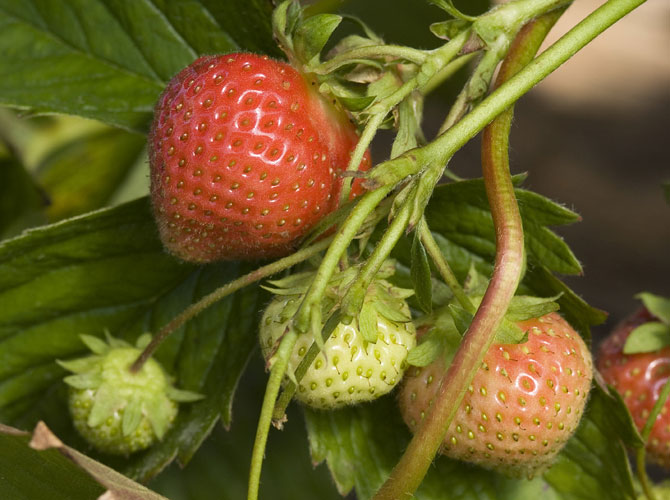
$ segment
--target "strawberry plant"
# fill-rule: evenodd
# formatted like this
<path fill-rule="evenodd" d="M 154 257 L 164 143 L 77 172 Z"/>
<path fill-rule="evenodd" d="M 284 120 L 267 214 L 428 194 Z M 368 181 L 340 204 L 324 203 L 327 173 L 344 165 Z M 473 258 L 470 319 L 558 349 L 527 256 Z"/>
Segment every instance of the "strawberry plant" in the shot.
<path fill-rule="evenodd" d="M 596 498 L 619 500 L 664 495 L 663 472 L 647 467 L 646 457 L 665 465 L 666 440 L 653 424 L 663 420 L 670 384 L 634 377 L 643 360 L 654 360 L 667 349 L 668 307 L 657 295 L 643 294 L 647 311 L 603 345 L 598 372 L 593 370 L 591 328 L 605 321 L 606 313 L 590 305 L 560 277 L 584 274 L 579 259 L 553 228 L 579 222 L 579 214 L 528 188 L 543 165 L 511 164 L 530 173 L 511 175 L 509 145 L 515 103 L 603 32 L 640 6 L 644 0 L 610 0 L 574 23 L 566 34 L 540 51 L 541 44 L 572 3 L 566 0 L 380 2 L 317 2 L 245 0 L 104 0 L 48 2 L 0 0 L 0 204 L 0 498 L 22 499 L 146 498 L 150 499 L 269 498 L 445 499 Z M 476 175 L 466 175 L 455 154 L 474 146 L 482 146 Z M 571 149 L 570 140 L 551 136 L 558 148 Z M 389 42 L 400 18 L 400 42 Z M 600 200 L 595 181 L 588 198 Z"/>

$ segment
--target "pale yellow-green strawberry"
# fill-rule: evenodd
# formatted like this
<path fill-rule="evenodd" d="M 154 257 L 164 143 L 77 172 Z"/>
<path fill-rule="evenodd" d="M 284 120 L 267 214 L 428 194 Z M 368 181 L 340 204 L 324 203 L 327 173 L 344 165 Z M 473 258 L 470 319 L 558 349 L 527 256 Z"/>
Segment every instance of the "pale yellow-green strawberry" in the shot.
<path fill-rule="evenodd" d="M 173 423 L 178 413 L 178 403 L 193 401 L 203 397 L 195 393 L 174 388 L 168 375 L 156 360 L 149 358 L 137 373 L 132 373 L 129 368 L 141 353 L 141 349 L 109 336 L 107 342 L 93 336 L 81 335 L 82 341 L 93 351 L 93 355 L 69 361 L 59 361 L 60 365 L 75 373 L 65 378 L 65 382 L 70 386 L 69 397 L 69 406 L 75 429 L 95 448 L 108 454 L 126 455 L 145 449 L 162 438 Z M 138 347 L 146 342 L 146 337 L 140 338 Z"/>
<path fill-rule="evenodd" d="M 391 391 L 401 379 L 407 367 L 406 357 L 415 344 L 415 330 L 406 301 L 407 291 L 396 287 L 382 279 L 376 279 L 369 288 L 366 295 L 361 316 L 348 324 L 339 323 L 298 384 L 295 398 L 310 407 L 321 409 L 331 409 L 373 400 Z M 267 307 L 262 318 L 260 332 L 260 343 L 265 360 L 269 360 L 290 323 L 293 314 L 302 299 L 302 294 L 292 295 L 277 295 Z M 293 374 L 316 339 L 309 333 L 300 335 L 289 360 L 288 371 Z M 336 290 L 330 298 L 337 296 Z"/>

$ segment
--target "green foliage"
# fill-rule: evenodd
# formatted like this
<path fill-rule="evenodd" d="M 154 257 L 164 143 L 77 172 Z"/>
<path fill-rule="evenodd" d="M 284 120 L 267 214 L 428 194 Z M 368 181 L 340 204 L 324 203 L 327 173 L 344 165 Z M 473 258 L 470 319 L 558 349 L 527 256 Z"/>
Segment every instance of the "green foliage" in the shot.
<path fill-rule="evenodd" d="M 487 470 L 441 457 L 430 470 L 416 494 L 418 500 L 442 500 L 446 491 L 450 492 L 450 498 L 462 500 L 508 500 L 547 498 L 554 499 L 601 498 L 605 500 L 631 499 L 633 488 L 631 476 L 627 466 L 624 444 L 640 443 L 621 401 L 596 388 L 592 396 L 584 418 L 575 436 L 569 441 L 556 464 L 543 477 L 531 481 L 510 479 Z M 331 412 L 305 411 L 309 438 L 313 459 L 320 462 L 325 460 L 342 494 L 355 490 L 358 500 L 368 500 L 386 478 L 408 443 L 409 435 L 394 406 L 393 398 L 385 397 L 373 403 Z M 622 440 L 610 438 L 618 432 Z"/>

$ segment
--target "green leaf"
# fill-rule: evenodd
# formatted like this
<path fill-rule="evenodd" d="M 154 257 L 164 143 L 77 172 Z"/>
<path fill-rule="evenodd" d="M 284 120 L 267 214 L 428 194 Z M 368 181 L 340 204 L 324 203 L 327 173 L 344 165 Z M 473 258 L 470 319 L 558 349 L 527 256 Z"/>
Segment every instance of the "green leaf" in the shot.
<path fill-rule="evenodd" d="M 432 310 L 432 283 L 431 272 L 427 254 L 423 245 L 418 235 L 418 231 L 415 231 L 412 245 L 411 256 L 411 275 L 416 297 L 422 309 L 429 314 Z"/>
<path fill-rule="evenodd" d="M 31 439 L 28 434 L 9 427 L 0 425 L 0 442 L 9 444 L 11 465 L 1 464 L 3 471 L 11 470 L 9 478 L 4 475 L 0 481 L 0 493 L 5 498 L 38 500 L 42 499 L 65 498 L 71 499 L 110 498 L 121 500 L 133 500 L 140 498 L 147 500 L 166 500 L 165 498 L 136 483 L 112 469 L 63 444 L 43 422 L 38 422 Z M 2 451 L 8 451 L 5 446 Z M 24 469 L 28 474 L 19 469 Z"/>
<path fill-rule="evenodd" d="M 79 333 L 100 334 L 105 330 L 133 341 L 146 332 L 155 332 L 189 305 L 204 295 L 255 267 L 247 264 L 233 263 L 197 267 L 179 262 L 166 254 L 158 238 L 148 200 L 141 200 L 30 231 L 0 246 L 0 366 L 0 419 L 30 420 L 45 416 L 40 411 L 40 397 L 59 384 L 63 371 L 54 361 L 76 356 L 84 351 Z M 177 456 L 182 464 L 188 461 L 219 419 L 230 424 L 232 396 L 242 371 L 256 343 L 257 314 L 265 297 L 258 287 L 249 287 L 212 306 L 170 336 L 155 355 L 165 368 L 175 373 L 177 387 L 205 394 L 206 398 L 193 404 L 184 405 L 175 425 L 160 444 L 121 465 L 144 480 L 158 472 Z"/>
<path fill-rule="evenodd" d="M 451 315 L 454 321 L 456 327 L 461 336 L 465 334 L 471 323 L 474 316 L 468 312 L 460 306 L 456 304 L 451 304 L 448 306 Z"/>
<path fill-rule="evenodd" d="M 422 337 L 421 342 L 410 351 L 407 357 L 407 362 L 411 365 L 421 367 L 427 366 L 437 359 L 440 354 L 444 352 L 447 341 L 447 336 L 441 331 L 434 328 Z M 460 334 L 456 333 L 458 342 L 456 344 L 456 349 L 460 341 Z"/>
<path fill-rule="evenodd" d="M 434 23 L 430 25 L 430 30 L 437 38 L 448 40 L 452 39 L 469 26 L 472 22 L 462 19 L 451 19 L 446 21 Z"/>
<path fill-rule="evenodd" d="M 372 343 L 376 343 L 378 336 L 377 326 L 378 322 L 377 311 L 371 302 L 365 302 L 358 317 L 358 322 L 361 334 L 366 341 Z"/>
<path fill-rule="evenodd" d="M 326 44 L 333 32 L 339 25 L 343 17 L 332 14 L 320 14 L 308 18 L 301 22 L 297 27 L 294 34 L 294 49 L 299 60 L 307 64 L 318 64 L 320 52 Z"/>
<path fill-rule="evenodd" d="M 43 192 L 32 177 L 16 159 L 9 157 L 3 157 L 0 153 L 0 239 L 17 234 L 26 227 L 43 222 L 44 217 L 39 213 L 47 205 L 47 200 Z"/>
<path fill-rule="evenodd" d="M 539 297 L 518 295 L 512 298 L 506 314 L 506 319 L 513 322 L 522 321 L 533 318 L 537 318 L 558 310 L 559 306 L 555 301 L 559 299 L 562 294 L 558 294 L 552 297 Z"/>
<path fill-rule="evenodd" d="M 127 129 L 145 130 L 151 118 L 153 106 L 166 81 L 201 54 L 225 53 L 243 48 L 272 52 L 269 19 L 271 4 L 260 0 L 210 1 L 180 0 L 66 0 L 59 2 L 0 0 L 0 76 L 0 104 L 31 110 L 38 113 L 55 112 L 85 116 Z"/>
<path fill-rule="evenodd" d="M 667 325 L 670 325 L 670 299 L 646 292 L 642 292 L 634 296 L 641 300 L 648 311 L 658 318 Z"/>
<path fill-rule="evenodd" d="M 93 133 L 66 143 L 43 160 L 38 167 L 38 178 L 49 196 L 50 204 L 47 210 L 50 220 L 55 221 L 80 214 L 103 207 L 108 204 L 137 161 L 145 145 L 145 138 L 140 135 L 130 133 L 120 130 L 109 129 Z M 146 167 L 143 163 L 142 168 L 146 173 Z"/>
<path fill-rule="evenodd" d="M 670 345 L 670 325 L 659 322 L 648 322 L 637 327 L 632 331 L 626 340 L 623 350 L 624 354 L 630 354 L 650 352 L 659 350 Z"/>
<path fill-rule="evenodd" d="M 29 447 L 30 435 L 0 424 L 0 468 L 3 472 L 0 478 L 0 497 L 15 500 L 87 500 L 100 497 L 106 490 L 81 469 L 56 450 L 51 450 L 39 452 Z"/>
<path fill-rule="evenodd" d="M 634 497 L 632 479 L 625 446 L 639 446 L 643 443 L 621 398 L 607 393 L 596 386 L 591 393 L 590 400 L 581 423 L 576 433 L 568 442 L 558 457 L 557 463 L 544 474 L 545 479 L 563 500 L 598 498 L 617 500 L 624 500 Z"/>
<path fill-rule="evenodd" d="M 611 396 L 595 388 L 581 425 L 559 456 L 559 460 L 545 475 L 545 480 L 538 478 L 532 481 L 508 479 L 493 472 L 442 457 L 437 458 L 416 494 L 416 499 L 429 500 L 457 499 L 462 500 L 534 500 L 539 499 L 571 500 L 598 498 L 616 500 L 630 498 L 632 486 L 625 445 L 639 444 L 639 437 L 621 399 Z M 383 397 L 370 404 L 329 412 L 305 411 L 312 456 L 315 462 L 326 461 L 339 491 L 344 494 L 354 489 L 359 500 L 368 500 L 386 478 L 406 447 L 409 435 L 392 398 Z"/>

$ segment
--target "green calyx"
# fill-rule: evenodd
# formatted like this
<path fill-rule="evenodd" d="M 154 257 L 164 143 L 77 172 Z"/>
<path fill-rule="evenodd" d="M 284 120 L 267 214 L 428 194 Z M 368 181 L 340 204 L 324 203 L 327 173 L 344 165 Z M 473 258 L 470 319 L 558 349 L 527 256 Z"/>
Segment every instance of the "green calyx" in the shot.
<path fill-rule="evenodd" d="M 654 352 L 670 345 L 670 299 L 647 292 L 643 292 L 636 295 L 635 297 L 641 300 L 646 309 L 654 318 L 654 320 L 646 322 L 632 330 L 626 341 L 623 351 L 626 354 L 631 354 L 649 352 Z"/>
<path fill-rule="evenodd" d="M 70 386 L 70 405 L 76 429 L 93 445 L 105 453 L 126 454 L 143 449 L 163 438 L 178 414 L 178 403 L 199 400 L 202 396 L 193 392 L 175 389 L 169 376 L 158 362 L 151 358 L 134 374 L 129 368 L 141 353 L 141 346 L 146 345 L 148 339 L 143 336 L 138 341 L 137 346 L 132 346 L 126 342 L 107 335 L 107 342 L 97 337 L 82 334 L 81 339 L 94 354 L 86 357 L 65 361 L 58 361 L 59 365 L 74 373 L 63 380 Z"/>

